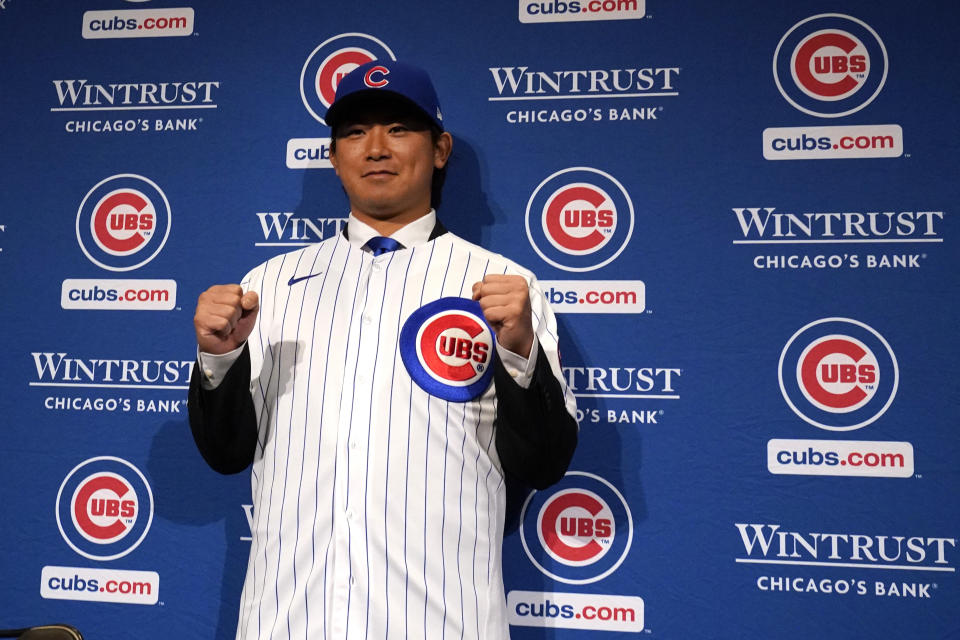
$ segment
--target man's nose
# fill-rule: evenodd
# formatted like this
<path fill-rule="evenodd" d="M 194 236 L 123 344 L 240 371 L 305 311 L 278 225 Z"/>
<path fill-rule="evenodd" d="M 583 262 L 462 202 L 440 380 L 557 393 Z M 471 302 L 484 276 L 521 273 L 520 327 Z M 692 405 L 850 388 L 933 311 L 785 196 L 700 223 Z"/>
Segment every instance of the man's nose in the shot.
<path fill-rule="evenodd" d="M 368 158 L 377 159 L 389 156 L 387 140 L 387 127 L 380 125 L 371 126 L 367 133 L 366 139 L 367 145 L 367 154 Z"/>

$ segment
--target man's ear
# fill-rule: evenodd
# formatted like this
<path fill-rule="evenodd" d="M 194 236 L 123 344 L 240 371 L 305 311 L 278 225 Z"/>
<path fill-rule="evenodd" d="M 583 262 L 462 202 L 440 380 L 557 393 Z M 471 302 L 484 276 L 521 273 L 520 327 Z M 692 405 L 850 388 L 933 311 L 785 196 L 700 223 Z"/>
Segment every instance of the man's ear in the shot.
<path fill-rule="evenodd" d="M 338 162 L 337 161 L 336 154 L 332 148 L 329 154 L 329 160 L 331 164 L 334 169 L 337 176 L 339 176 Z"/>
<path fill-rule="evenodd" d="M 446 164 L 452 151 L 453 140 L 451 135 L 447 132 L 443 132 L 437 139 L 434 149 L 434 166 L 439 169 L 443 168 Z"/>

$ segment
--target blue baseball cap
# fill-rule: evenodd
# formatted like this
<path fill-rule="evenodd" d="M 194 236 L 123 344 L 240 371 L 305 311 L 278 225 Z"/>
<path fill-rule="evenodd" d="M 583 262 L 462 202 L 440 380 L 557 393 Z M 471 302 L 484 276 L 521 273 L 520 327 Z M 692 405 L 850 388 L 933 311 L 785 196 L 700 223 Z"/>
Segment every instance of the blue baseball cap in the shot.
<path fill-rule="evenodd" d="M 400 98 L 423 112 L 427 119 L 443 131 L 442 114 L 436 92 L 427 72 L 419 67 L 392 60 L 374 60 L 358 67 L 342 78 L 337 87 L 334 101 L 326 112 L 325 121 L 333 129 L 361 102 L 377 98 L 379 93 L 383 98 L 386 94 Z"/>

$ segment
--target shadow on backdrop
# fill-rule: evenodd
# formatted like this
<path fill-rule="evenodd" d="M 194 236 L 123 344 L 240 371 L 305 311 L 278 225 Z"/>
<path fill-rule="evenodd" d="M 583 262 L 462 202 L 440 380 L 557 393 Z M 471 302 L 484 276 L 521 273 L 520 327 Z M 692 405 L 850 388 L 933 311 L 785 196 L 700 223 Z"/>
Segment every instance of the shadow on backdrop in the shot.
<path fill-rule="evenodd" d="M 249 553 L 249 543 L 241 541 L 237 531 L 229 526 L 229 520 L 236 520 L 240 504 L 249 502 L 249 470 L 232 476 L 221 475 L 209 468 L 196 449 L 187 420 L 165 422 L 153 438 L 147 465 L 155 496 L 155 516 L 179 525 L 202 526 L 222 522 L 225 537 L 221 587 L 218 597 L 219 607 L 214 638 L 218 640 L 231 640 L 235 637 L 241 590 L 246 569 L 246 559 Z M 189 496 L 189 499 L 162 499 L 161 496 Z M 203 560 L 213 562 L 213 556 L 207 555 Z"/>

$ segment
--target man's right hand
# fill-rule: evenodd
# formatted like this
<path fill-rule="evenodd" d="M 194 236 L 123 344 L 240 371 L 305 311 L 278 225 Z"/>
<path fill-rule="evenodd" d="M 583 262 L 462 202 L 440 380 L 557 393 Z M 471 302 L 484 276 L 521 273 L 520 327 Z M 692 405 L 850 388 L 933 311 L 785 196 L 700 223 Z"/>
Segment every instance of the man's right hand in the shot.
<path fill-rule="evenodd" d="M 244 294 L 241 285 L 214 285 L 202 293 L 199 297 L 194 320 L 197 342 L 201 352 L 219 355 L 230 352 L 243 344 L 252 331 L 259 307 L 258 295 L 251 291 Z"/>

